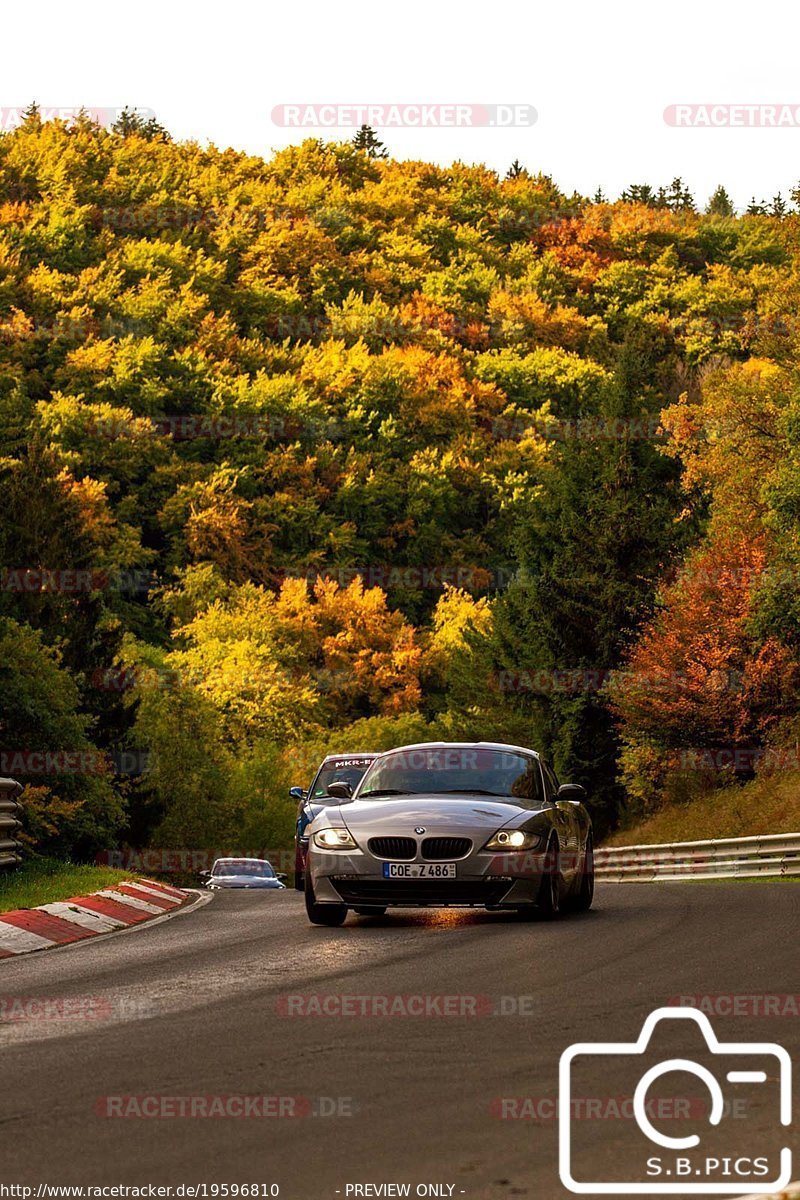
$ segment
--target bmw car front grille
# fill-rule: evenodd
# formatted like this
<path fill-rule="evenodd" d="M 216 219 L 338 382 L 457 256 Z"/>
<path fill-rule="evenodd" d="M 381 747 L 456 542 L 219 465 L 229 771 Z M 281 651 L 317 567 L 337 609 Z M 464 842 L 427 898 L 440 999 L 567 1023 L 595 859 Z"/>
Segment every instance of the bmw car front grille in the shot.
<path fill-rule="evenodd" d="M 466 856 L 472 848 L 472 843 L 470 839 L 457 837 L 432 837 L 422 840 L 421 849 L 423 858 L 433 861 L 441 861 L 461 858 Z"/>
<path fill-rule="evenodd" d="M 392 860 L 410 860 L 415 857 L 417 848 L 415 839 L 407 837 L 376 837 L 368 840 L 368 847 L 371 853 L 380 858 Z"/>

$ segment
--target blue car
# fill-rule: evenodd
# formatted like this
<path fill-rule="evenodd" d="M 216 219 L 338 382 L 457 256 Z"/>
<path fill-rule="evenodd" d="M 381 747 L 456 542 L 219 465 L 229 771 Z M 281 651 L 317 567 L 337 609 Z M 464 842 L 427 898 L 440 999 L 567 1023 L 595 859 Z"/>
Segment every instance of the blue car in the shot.
<path fill-rule="evenodd" d="M 374 759 L 378 756 L 376 752 L 330 755 L 323 760 L 308 791 L 298 786 L 290 788 L 290 795 L 298 804 L 295 841 L 295 889 L 304 891 L 306 857 L 308 852 L 308 838 L 304 835 L 307 827 L 318 813 L 325 807 L 329 800 L 328 788 L 331 783 L 346 782 L 354 791 Z"/>

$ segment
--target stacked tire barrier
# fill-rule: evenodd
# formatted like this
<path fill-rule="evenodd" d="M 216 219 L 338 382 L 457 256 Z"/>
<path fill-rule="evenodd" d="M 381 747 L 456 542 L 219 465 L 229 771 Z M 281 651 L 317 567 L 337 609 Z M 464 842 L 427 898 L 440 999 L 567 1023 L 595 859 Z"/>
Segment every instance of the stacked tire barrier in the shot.
<path fill-rule="evenodd" d="M 0 777 L 0 869 L 15 867 L 21 860 L 21 847 L 15 836 L 20 827 L 22 810 L 18 798 L 22 791 L 22 786 L 14 780 Z"/>
<path fill-rule="evenodd" d="M 641 882 L 762 876 L 769 877 L 800 876 L 800 833 L 647 845 L 599 848 L 595 852 L 595 866 L 598 877 L 608 882 Z"/>

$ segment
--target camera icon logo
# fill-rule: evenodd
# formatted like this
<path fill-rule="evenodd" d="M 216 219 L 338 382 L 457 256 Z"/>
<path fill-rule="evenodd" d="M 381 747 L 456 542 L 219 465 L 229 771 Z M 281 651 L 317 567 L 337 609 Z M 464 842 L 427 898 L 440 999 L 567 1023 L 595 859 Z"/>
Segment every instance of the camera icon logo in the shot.
<path fill-rule="evenodd" d="M 707 1147 L 697 1132 L 677 1137 L 658 1128 L 659 1107 L 647 1095 L 669 1073 L 695 1077 L 707 1099 L 700 1110 L 684 1099 L 685 1113 L 701 1114 L 707 1128 L 717 1136 L 730 1130 L 730 1102 L 727 1093 L 753 1084 L 760 1102 L 765 1098 L 761 1088 L 777 1085 L 775 1128 L 791 1125 L 791 1060 L 787 1051 L 776 1043 L 720 1043 L 706 1014 L 692 1008 L 664 1007 L 649 1014 L 635 1043 L 577 1043 L 568 1047 L 561 1056 L 559 1072 L 559 1170 L 562 1183 L 569 1191 L 580 1194 L 674 1194 L 684 1196 L 692 1194 L 741 1195 L 745 1191 L 769 1192 L 782 1190 L 791 1180 L 792 1154 L 788 1147 L 776 1147 L 771 1153 L 743 1153 L 740 1136 L 733 1137 L 729 1155 Z M 605 1079 L 612 1078 L 612 1061 L 628 1065 L 637 1076 L 635 1057 L 647 1055 L 656 1026 L 675 1034 L 679 1022 L 692 1023 L 695 1038 L 699 1029 L 709 1067 L 689 1058 L 669 1057 L 643 1071 L 631 1091 L 637 1143 L 632 1160 L 641 1152 L 641 1167 L 634 1166 L 632 1179 L 575 1178 L 592 1172 L 592 1168 L 576 1170 L 575 1075 L 580 1067 Z"/>

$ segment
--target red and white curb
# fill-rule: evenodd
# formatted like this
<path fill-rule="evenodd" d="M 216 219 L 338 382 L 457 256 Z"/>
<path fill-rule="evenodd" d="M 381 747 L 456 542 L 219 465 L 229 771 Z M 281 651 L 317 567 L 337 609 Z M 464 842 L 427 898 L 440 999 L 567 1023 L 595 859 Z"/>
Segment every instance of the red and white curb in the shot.
<path fill-rule="evenodd" d="M 194 898 L 193 893 L 149 880 L 140 880 L 121 883 L 88 895 L 0 914 L 0 959 L 72 943 L 99 935 L 118 931 L 168 914 L 178 909 Z"/>

